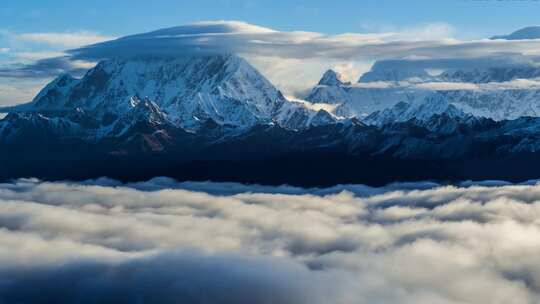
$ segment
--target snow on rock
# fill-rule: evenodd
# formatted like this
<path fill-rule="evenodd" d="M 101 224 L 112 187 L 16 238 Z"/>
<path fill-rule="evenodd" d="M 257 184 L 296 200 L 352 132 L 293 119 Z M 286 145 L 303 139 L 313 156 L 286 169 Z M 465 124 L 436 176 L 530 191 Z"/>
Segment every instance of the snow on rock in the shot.
<path fill-rule="evenodd" d="M 24 105 L 26 115 L 19 115 L 9 123 L 14 124 L 16 120 L 25 120 L 36 119 L 37 115 L 73 122 L 75 129 L 87 129 L 88 137 L 94 139 L 122 136 L 132 129 L 137 130 L 151 128 L 158 130 L 165 127 L 180 128 L 189 132 L 197 132 L 210 123 L 240 130 L 246 130 L 258 124 L 277 123 L 286 128 L 303 129 L 315 124 L 330 123 L 335 122 L 335 117 L 324 111 L 313 109 L 308 103 L 290 102 L 262 75 L 245 60 L 233 54 L 173 58 L 169 57 L 149 57 L 109 60 L 100 62 L 80 79 L 76 79 L 66 74 L 60 76 L 44 88 L 31 103 Z M 79 121 L 72 121 L 74 113 L 85 126 L 79 125 Z"/>
<path fill-rule="evenodd" d="M 453 105 L 443 100 L 435 98 L 427 98 L 425 102 L 413 104 L 401 102 L 390 108 L 375 112 L 364 119 L 363 122 L 369 125 L 375 125 L 380 126 L 396 122 L 405 122 L 410 120 L 423 121 L 427 121 L 434 116 L 443 114 L 451 118 L 463 118 L 467 116 L 467 114 L 457 108 Z"/>
<path fill-rule="evenodd" d="M 343 76 L 339 73 L 331 69 L 328 69 L 323 75 L 321 79 L 318 84 L 319 85 L 331 86 L 350 85 L 350 82 L 347 82 L 343 80 Z"/>
<path fill-rule="evenodd" d="M 348 117 L 355 117 L 363 119 L 376 112 L 391 108 L 400 103 L 412 104 L 429 103 L 435 100 L 444 104 L 450 104 L 467 114 L 500 120 L 515 119 L 524 116 L 540 116 L 540 87 L 536 85 L 528 85 L 540 83 L 540 67 L 520 62 L 516 63 L 510 63 L 493 59 L 486 59 L 469 68 L 451 68 L 436 74 L 428 71 L 426 62 L 418 63 L 418 67 L 414 66 L 414 61 L 384 61 L 376 63 L 370 71 L 360 78 L 360 82 L 353 84 L 335 83 L 331 85 L 318 85 L 314 87 L 306 99 L 311 102 L 322 102 L 336 105 L 333 113 L 339 116 Z M 435 111 L 432 115 L 439 114 Z M 417 116 L 426 114 L 418 113 Z"/>
<path fill-rule="evenodd" d="M 110 113 L 121 116 L 130 111 L 132 98 L 152 100 L 176 125 L 188 129 L 196 128 L 202 122 L 211 119 L 219 123 L 240 126 L 250 126 L 265 120 L 270 120 L 274 113 L 286 100 L 272 84 L 244 60 L 234 55 L 215 55 L 217 56 L 178 58 L 144 58 L 124 60 L 113 60 L 101 62 L 80 80 L 66 81 L 64 76 L 54 81 L 33 100 L 34 110 L 67 109 L 78 107 L 93 113 L 102 118 Z"/>
<path fill-rule="evenodd" d="M 525 65 L 521 66 L 494 67 L 486 68 L 477 68 L 453 70 L 446 71 L 436 78 L 434 79 L 437 81 L 460 82 L 469 83 L 483 83 L 506 82 L 518 79 L 532 79 L 540 77 L 540 68 L 536 66 Z"/>
<path fill-rule="evenodd" d="M 305 129 L 311 127 L 331 124 L 341 120 L 341 118 L 334 115 L 324 109 L 324 107 L 317 107 L 305 102 L 297 101 L 291 101 L 284 104 L 280 109 L 275 118 L 275 122 L 279 125 L 285 128 L 295 130 Z"/>

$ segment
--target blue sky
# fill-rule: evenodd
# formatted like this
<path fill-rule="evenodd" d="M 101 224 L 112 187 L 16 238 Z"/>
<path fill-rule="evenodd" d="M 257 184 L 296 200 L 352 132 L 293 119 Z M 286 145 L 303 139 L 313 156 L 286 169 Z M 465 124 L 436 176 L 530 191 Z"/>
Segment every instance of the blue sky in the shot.
<path fill-rule="evenodd" d="M 444 22 L 453 25 L 457 30 L 457 35 L 478 36 L 492 35 L 507 32 L 529 25 L 539 24 L 540 1 L 460 0 L 345 0 L 339 1 L 317 0 L 303 1 L 287 0 L 199 0 L 195 1 L 177 0 L 158 0 L 154 1 L 134 0 L 103 0 L 83 1 L 61 0 L 27 0 L 25 1 L 4 1 L 0 10 L 0 28 L 20 32 L 61 31 L 90 30 L 117 36 L 140 32 L 197 21 L 221 19 L 230 20 L 239 20 L 285 31 L 294 30 L 302 30 L 332 33 L 371 31 L 383 31 L 394 28 L 414 26 L 425 23 Z"/>
<path fill-rule="evenodd" d="M 62 0 L 6 0 L 0 7 L 0 106 L 28 101 L 48 82 L 61 72 L 82 71 L 93 66 L 96 62 L 84 61 L 71 62 L 46 60 L 63 57 L 68 50 L 118 37 L 197 22 L 211 20 L 241 21 L 246 25 L 225 23 L 221 25 L 229 35 L 215 38 L 214 45 L 234 52 L 239 51 L 277 86 L 286 92 L 296 92 L 307 89 L 318 81 L 323 72 L 329 68 L 336 69 L 353 81 L 369 69 L 375 60 L 388 58 L 414 56 L 442 57 L 483 56 L 489 53 L 526 53 L 540 55 L 540 42 L 526 44 L 522 42 L 511 43 L 471 44 L 470 42 L 496 35 L 506 34 L 530 25 L 539 25 L 540 0 L 344 0 L 340 1 L 318 0 L 203 0 L 191 1 L 169 0 L 102 0 L 84 1 Z M 252 40 L 246 40 L 242 33 L 250 24 L 280 31 L 272 37 L 263 36 L 250 36 Z M 262 49 L 250 42 L 261 39 L 271 42 L 286 42 L 281 49 Z M 343 37 L 342 33 L 373 34 L 376 42 L 364 37 Z M 448 39 L 453 39 L 459 46 L 446 47 Z M 277 53 L 277 58 L 268 58 L 268 51 Z M 147 44 L 132 49 L 152 49 Z M 297 44 L 298 38 L 307 43 L 301 46 Z M 395 45 L 398 40 L 408 41 L 404 44 Z M 321 53 L 327 54 L 329 58 L 321 58 Z M 304 34 L 292 31 L 313 32 Z"/>

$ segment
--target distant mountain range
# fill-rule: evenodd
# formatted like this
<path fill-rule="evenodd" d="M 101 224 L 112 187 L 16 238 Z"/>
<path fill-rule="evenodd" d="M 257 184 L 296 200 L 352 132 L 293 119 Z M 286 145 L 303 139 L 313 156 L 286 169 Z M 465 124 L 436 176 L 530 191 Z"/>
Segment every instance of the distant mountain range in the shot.
<path fill-rule="evenodd" d="M 362 76 L 358 82 L 353 84 L 340 81 L 338 76 L 334 76 L 332 81 L 330 75 L 338 75 L 333 71 L 327 71 L 321 81 L 310 93 L 306 99 L 313 103 L 323 102 L 337 105 L 335 114 L 346 117 L 365 117 L 376 111 L 387 109 L 401 102 L 405 102 L 415 106 L 438 99 L 440 103 L 448 103 L 465 112 L 476 116 L 490 118 L 497 120 L 514 119 L 525 116 L 540 116 L 540 67 L 529 63 L 477 62 L 471 60 L 470 67 L 448 68 L 430 72 L 424 65 L 428 64 L 445 66 L 452 66 L 452 62 L 441 63 L 410 60 L 378 61 L 370 71 Z M 461 63 L 461 65 L 467 65 L 466 61 Z"/>
<path fill-rule="evenodd" d="M 356 83 L 344 81 L 339 74 L 331 70 L 326 72 L 304 101 L 289 100 L 245 60 L 234 54 L 175 58 L 145 57 L 101 62 L 80 79 L 63 74 L 45 87 L 30 103 L 5 109 L 8 114 L 0 123 L 0 178 L 33 177 L 52 179 L 84 179 L 108 176 L 125 180 L 138 180 L 160 175 L 193 180 L 223 180 L 275 184 L 287 183 L 305 186 L 316 186 L 343 183 L 383 184 L 395 181 L 430 179 L 447 181 L 469 179 L 496 179 L 521 180 L 540 177 L 540 88 L 535 87 L 536 78 L 540 77 L 540 68 L 524 63 L 502 64 L 491 62 L 473 65 L 463 64 L 437 71 L 427 68 L 424 62 L 411 60 L 379 62 Z M 452 62 L 443 62 L 443 66 L 452 66 Z"/>
<path fill-rule="evenodd" d="M 529 26 L 531 27 L 526 27 L 516 31 L 508 35 L 493 36 L 491 39 L 499 39 L 512 40 L 533 39 L 540 39 L 540 26 Z"/>

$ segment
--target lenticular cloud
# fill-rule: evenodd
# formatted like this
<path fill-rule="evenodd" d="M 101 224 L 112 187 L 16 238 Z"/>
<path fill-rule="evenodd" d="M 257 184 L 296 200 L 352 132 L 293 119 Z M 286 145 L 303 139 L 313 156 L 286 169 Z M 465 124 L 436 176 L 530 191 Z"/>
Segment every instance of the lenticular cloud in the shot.
<path fill-rule="evenodd" d="M 361 186 L 338 186 L 326 189 L 311 189 L 204 183 L 179 183 L 166 179 L 155 179 L 148 182 L 124 185 L 115 181 L 103 179 L 81 183 L 51 183 L 34 180 L 22 180 L 0 185 L 0 303 L 353 303 L 537 303 L 540 299 L 540 267 L 538 263 L 540 248 L 540 185 L 510 185 L 499 183 L 487 183 L 483 185 L 443 186 L 429 183 L 396 185 L 380 188 Z"/>

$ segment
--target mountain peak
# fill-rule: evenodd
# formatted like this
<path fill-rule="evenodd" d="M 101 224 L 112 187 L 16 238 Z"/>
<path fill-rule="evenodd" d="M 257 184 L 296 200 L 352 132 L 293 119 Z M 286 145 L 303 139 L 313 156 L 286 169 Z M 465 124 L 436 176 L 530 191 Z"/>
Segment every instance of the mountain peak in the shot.
<path fill-rule="evenodd" d="M 333 86 L 350 85 L 350 82 L 346 82 L 343 80 L 343 76 L 339 73 L 331 69 L 328 69 L 323 75 L 321 79 L 318 84 L 319 85 Z"/>
<path fill-rule="evenodd" d="M 242 127 L 249 127 L 257 123 L 269 121 L 275 112 L 286 100 L 271 83 L 244 59 L 233 54 L 220 54 L 215 55 L 184 57 L 167 57 L 151 56 L 101 61 L 80 80 L 64 76 L 59 77 L 45 88 L 33 101 L 33 111 L 65 110 L 80 108 L 90 113 L 99 120 L 110 114 L 121 116 L 132 110 L 134 97 L 144 96 L 150 100 L 178 126 L 187 129 L 196 129 L 207 120 L 211 119 L 218 123 Z"/>
<path fill-rule="evenodd" d="M 409 103 L 401 101 L 392 107 L 379 111 L 373 113 L 364 119 L 365 124 L 380 126 L 397 122 L 405 122 L 411 120 L 415 120 L 419 122 L 426 122 L 435 116 L 444 116 L 453 119 L 462 119 L 468 117 L 468 115 L 454 105 L 449 103 L 444 97 L 444 95 L 437 95 L 428 97 L 420 103 Z"/>
<path fill-rule="evenodd" d="M 220 54 L 188 57 L 147 56 L 111 59 L 100 62 L 80 79 L 76 79 L 68 75 L 62 75 L 49 84 L 25 109 L 30 112 L 48 113 L 59 117 L 76 109 L 80 109 L 95 121 L 97 125 L 96 137 L 108 136 L 112 134 L 125 134 L 132 128 L 142 125 L 147 129 L 164 125 L 190 132 L 199 132 L 210 122 L 223 126 L 246 130 L 258 124 L 271 123 L 280 114 L 287 108 L 288 115 L 296 117 L 294 128 L 304 128 L 308 126 L 316 112 L 312 109 L 298 105 L 287 107 L 290 103 L 269 81 L 244 59 L 233 54 Z M 317 118 L 317 123 L 332 122 L 321 114 Z M 290 121 L 291 117 L 284 117 L 282 126 L 289 127 L 285 122 Z"/>

